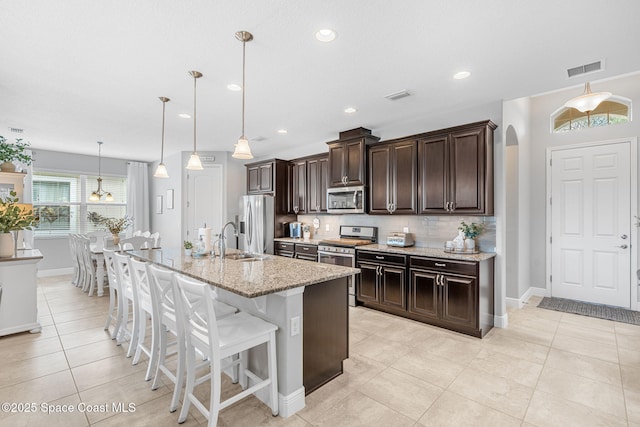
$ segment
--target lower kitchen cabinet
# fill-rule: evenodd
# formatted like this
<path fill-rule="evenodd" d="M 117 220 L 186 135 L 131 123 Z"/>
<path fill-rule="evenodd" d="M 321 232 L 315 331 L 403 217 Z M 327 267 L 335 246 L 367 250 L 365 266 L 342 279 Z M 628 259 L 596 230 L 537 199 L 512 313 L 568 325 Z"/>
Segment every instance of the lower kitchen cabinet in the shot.
<path fill-rule="evenodd" d="M 494 258 L 481 261 L 467 261 L 415 256 L 406 256 L 393 253 L 361 251 L 357 253 L 357 266 L 361 269 L 357 289 L 357 301 L 361 305 L 482 338 L 493 326 L 494 306 Z"/>
<path fill-rule="evenodd" d="M 295 244 L 290 242 L 274 241 L 274 254 L 277 255 L 292 258 L 294 257 L 295 249 Z"/>
<path fill-rule="evenodd" d="M 361 271 L 358 283 L 356 299 L 365 305 L 375 308 L 380 307 L 391 309 L 406 310 L 406 256 L 402 255 L 379 253 L 381 252 L 372 252 L 358 251 L 357 258 L 357 264 Z"/>
<path fill-rule="evenodd" d="M 318 261 L 317 256 L 317 245 L 311 244 L 299 243 L 295 243 L 295 253 L 294 257 L 297 259 L 307 260 L 309 261 L 316 262 Z"/>
<path fill-rule="evenodd" d="M 408 302 L 408 317 L 461 332 L 479 337 L 484 336 L 493 326 L 494 304 L 493 299 L 493 258 L 483 261 L 461 261 L 435 258 L 419 257 L 410 257 L 409 264 L 410 276 Z"/>

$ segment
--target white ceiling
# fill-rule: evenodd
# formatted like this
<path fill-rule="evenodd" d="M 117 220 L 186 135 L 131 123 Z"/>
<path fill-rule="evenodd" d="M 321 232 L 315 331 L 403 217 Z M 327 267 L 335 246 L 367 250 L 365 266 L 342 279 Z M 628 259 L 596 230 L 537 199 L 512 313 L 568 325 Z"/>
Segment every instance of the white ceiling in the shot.
<path fill-rule="evenodd" d="M 241 94 L 226 89 L 227 83 L 241 83 L 242 44 L 233 37 L 238 29 L 252 32 L 256 40 L 247 44 L 246 136 L 266 138 L 250 143 L 257 157 L 298 150 L 305 145 L 336 139 L 338 132 L 360 126 L 368 127 L 383 138 L 399 137 L 387 131 L 392 123 L 415 120 L 434 114 L 575 86 L 576 96 L 587 79 L 599 80 L 640 70 L 640 24 L 640 3 L 636 0 L 597 1 L 593 0 L 395 0 L 189 0 L 109 0 L 0 0 L 0 135 L 14 140 L 7 127 L 25 128 L 24 138 L 37 148 L 97 155 L 96 140 L 104 141 L 102 156 L 148 161 L 159 160 L 162 104 L 157 96 L 171 97 L 167 107 L 165 155 L 192 149 L 193 121 L 176 115 L 193 109 L 193 81 L 186 71 L 196 69 L 205 75 L 198 82 L 198 150 L 231 150 L 240 133 Z M 607 69 L 592 75 L 567 80 L 566 68 L 604 59 Z M 327 44 L 316 41 L 313 33 L 326 26 L 337 31 L 337 40 Z M 383 99 L 384 95 L 406 88 L 413 96 L 393 102 Z M 462 69 L 473 73 L 469 79 L 458 81 L 451 76 Z M 347 116 L 342 110 L 353 105 L 359 112 Z M 288 128 L 288 135 L 278 135 L 278 128 Z"/>

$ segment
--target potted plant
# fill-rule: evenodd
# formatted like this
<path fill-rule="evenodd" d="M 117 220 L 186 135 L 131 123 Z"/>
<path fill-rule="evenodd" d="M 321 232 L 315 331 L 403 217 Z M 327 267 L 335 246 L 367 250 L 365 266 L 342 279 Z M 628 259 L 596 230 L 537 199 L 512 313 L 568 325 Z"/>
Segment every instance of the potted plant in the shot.
<path fill-rule="evenodd" d="M 133 222 L 133 218 L 126 215 L 121 218 L 105 217 L 96 212 L 88 212 L 87 216 L 90 221 L 97 225 L 102 225 L 112 234 L 113 238 L 113 244 L 118 245 L 120 241 L 120 233 L 126 230 Z"/>
<path fill-rule="evenodd" d="M 31 229 L 39 223 L 34 215 L 32 210 L 18 203 L 19 200 L 15 191 L 11 191 L 10 195 L 0 200 L 0 257 L 10 257 L 14 255 L 15 251 L 15 245 L 14 238 L 11 232 L 26 229 Z"/>
<path fill-rule="evenodd" d="M 484 224 L 480 224 L 473 222 L 469 224 L 462 220 L 458 229 L 464 234 L 465 238 L 464 249 L 473 251 L 475 248 L 475 240 L 478 235 L 481 234 L 484 229 Z"/>
<path fill-rule="evenodd" d="M 192 252 L 193 248 L 193 245 L 191 241 L 185 240 L 183 243 L 184 248 L 185 252 L 185 256 L 190 256 Z"/>
<path fill-rule="evenodd" d="M 0 135 L 0 171 L 7 172 L 15 172 L 16 166 L 13 162 L 16 161 L 29 165 L 31 164 L 33 160 L 31 155 L 27 154 L 25 151 L 30 144 L 21 142 L 21 139 L 16 139 L 15 144 L 8 143 L 4 137 Z"/>

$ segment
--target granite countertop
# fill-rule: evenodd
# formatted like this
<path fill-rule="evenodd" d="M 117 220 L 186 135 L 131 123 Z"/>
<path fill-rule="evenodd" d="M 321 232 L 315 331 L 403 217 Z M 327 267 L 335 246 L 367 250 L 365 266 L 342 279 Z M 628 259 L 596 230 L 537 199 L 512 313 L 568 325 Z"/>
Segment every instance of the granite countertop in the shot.
<path fill-rule="evenodd" d="M 18 249 L 15 255 L 11 257 L 0 258 L 0 262 L 13 261 L 27 260 L 32 259 L 41 259 L 44 257 L 38 249 Z"/>
<path fill-rule="evenodd" d="M 389 246 L 385 244 L 372 244 L 358 247 L 358 250 L 367 250 L 371 251 L 395 253 L 413 256 L 423 256 L 466 261 L 481 261 L 492 258 L 497 255 L 493 252 L 482 252 L 475 254 L 449 253 L 439 248 L 415 247 L 399 247 Z"/>
<path fill-rule="evenodd" d="M 132 256 L 164 267 L 245 297 L 251 298 L 295 288 L 321 283 L 326 281 L 350 276 L 359 273 L 360 269 L 318 263 L 272 255 L 263 255 L 266 259 L 254 260 L 238 260 L 214 258 L 210 256 L 200 257 L 185 256 L 183 250 L 171 249 L 153 249 L 149 250 L 128 251 Z M 238 251 L 229 249 L 227 255 Z"/>

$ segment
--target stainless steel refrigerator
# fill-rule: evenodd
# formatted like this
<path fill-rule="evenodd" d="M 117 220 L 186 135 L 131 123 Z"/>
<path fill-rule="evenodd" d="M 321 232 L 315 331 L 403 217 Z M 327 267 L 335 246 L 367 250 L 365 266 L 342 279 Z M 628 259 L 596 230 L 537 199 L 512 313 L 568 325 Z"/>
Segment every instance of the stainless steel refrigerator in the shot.
<path fill-rule="evenodd" d="M 274 242 L 274 232 L 276 227 L 274 197 L 269 195 L 245 195 L 240 198 L 239 237 L 239 245 L 241 250 L 254 254 L 273 254 Z"/>

